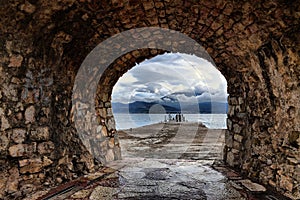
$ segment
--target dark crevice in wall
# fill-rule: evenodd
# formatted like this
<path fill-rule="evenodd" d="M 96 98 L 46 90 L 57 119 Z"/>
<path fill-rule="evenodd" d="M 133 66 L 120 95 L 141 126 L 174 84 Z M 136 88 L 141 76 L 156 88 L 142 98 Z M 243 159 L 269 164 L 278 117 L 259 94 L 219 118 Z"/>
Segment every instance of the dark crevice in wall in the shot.
<path fill-rule="evenodd" d="M 264 47 L 258 50 L 258 54 L 259 62 L 261 67 L 262 73 L 262 75 L 265 81 L 267 92 L 268 90 L 269 98 L 270 102 L 273 107 L 275 107 L 275 102 L 276 98 L 273 92 L 272 86 L 269 74 L 269 68 L 266 62 L 265 61 L 267 60 L 267 56 L 266 51 L 267 52 Z"/>

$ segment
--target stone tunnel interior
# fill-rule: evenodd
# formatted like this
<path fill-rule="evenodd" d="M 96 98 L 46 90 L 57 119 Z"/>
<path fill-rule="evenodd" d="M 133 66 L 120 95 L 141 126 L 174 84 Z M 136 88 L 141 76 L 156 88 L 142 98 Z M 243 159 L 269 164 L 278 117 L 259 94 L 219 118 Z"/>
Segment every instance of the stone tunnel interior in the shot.
<path fill-rule="evenodd" d="M 0 170 L 0 198 L 22 198 L 28 193 L 44 187 L 57 185 L 98 169 L 102 162 L 119 159 L 121 154 L 111 109 L 111 91 L 118 79 L 135 64 L 165 52 L 167 50 L 153 47 L 131 50 L 116 58 L 103 73 L 98 83 L 85 77 L 86 84 L 98 84 L 97 100 L 94 113 L 88 112 L 89 102 L 72 102 L 72 98 L 84 99 L 75 95 L 73 89 L 80 67 L 90 52 L 99 44 L 119 33 L 133 29 L 148 27 L 163 28 L 181 33 L 196 41 L 206 50 L 228 82 L 228 98 L 229 110 L 225 137 L 224 162 L 240 171 L 248 177 L 273 188 L 286 196 L 295 199 L 300 198 L 300 124 L 300 71 L 299 18 L 300 3 L 280 0 L 253 2 L 247 1 L 196 1 L 192 0 L 158 1 L 132 0 L 110 1 L 86 0 L 48 1 L 2 0 L 0 4 L 0 41 L 1 46 L 0 51 Z M 98 129 L 85 134 L 88 143 L 82 142 L 76 126 L 91 126 L 75 121 L 74 108 L 88 120 L 96 121 Z M 107 135 L 106 140 L 99 145 L 95 139 L 98 133 Z M 143 34 L 145 41 L 152 34 Z M 112 47 L 119 51 L 122 45 Z M 95 153 L 99 155 L 100 159 L 94 159 Z M 92 153 L 95 146 L 101 148 Z M 179 45 L 171 42 L 171 46 Z M 86 90 L 78 86 L 79 90 Z"/>

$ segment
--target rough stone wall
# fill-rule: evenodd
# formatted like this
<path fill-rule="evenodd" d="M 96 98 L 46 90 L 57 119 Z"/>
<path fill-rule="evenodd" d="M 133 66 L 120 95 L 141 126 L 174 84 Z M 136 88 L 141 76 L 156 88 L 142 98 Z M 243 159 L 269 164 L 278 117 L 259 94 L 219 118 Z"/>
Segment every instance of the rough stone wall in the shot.
<path fill-rule="evenodd" d="M 227 153 L 225 158 L 228 164 L 241 168 L 245 174 L 263 183 L 277 188 L 288 197 L 295 198 L 299 198 L 300 194 L 299 181 L 300 154 L 299 147 L 300 143 L 299 134 L 299 122 L 300 118 L 299 101 L 300 92 L 299 83 L 299 49 L 293 47 L 296 40 L 286 40 L 282 38 L 277 40 L 273 39 L 259 48 L 253 55 L 248 55 L 252 68 L 247 68 L 248 73 L 240 76 L 249 81 L 249 84 L 243 96 L 229 97 L 229 102 L 230 106 L 228 116 L 226 138 Z"/>
<path fill-rule="evenodd" d="M 97 163 L 78 137 L 73 123 L 71 99 L 73 85 L 77 71 L 85 57 L 96 45 L 113 35 L 132 28 L 155 26 L 176 30 L 186 34 L 200 43 L 208 52 L 214 60 L 218 68 L 227 79 L 230 109 L 228 115 L 228 129 L 226 136 L 225 160 L 232 166 L 240 169 L 247 175 L 275 188 L 293 198 L 299 196 L 300 169 L 299 146 L 300 117 L 299 110 L 299 81 L 300 77 L 299 56 L 299 2 L 283 1 L 279 0 L 254 2 L 248 1 L 217 1 L 171 0 L 157 1 L 135 0 L 110 1 L 84 0 L 48 1 L 2 0 L 0 4 L 0 130 L 0 198 L 19 198 L 40 187 L 63 182 L 95 169 Z M 110 112 L 110 101 L 111 85 L 104 82 L 113 83 L 137 61 L 154 56 L 156 53 L 138 55 L 136 51 L 132 58 L 129 53 L 121 63 L 117 61 L 111 66 L 119 72 L 110 71 L 100 82 L 98 113 L 99 121 L 113 119 Z M 109 129 L 109 134 L 113 134 L 114 128 L 105 121 L 101 126 Z M 113 137 L 115 141 L 106 144 L 107 148 L 114 149 L 117 145 L 117 138 Z M 111 157 L 118 158 L 117 151 Z"/>
<path fill-rule="evenodd" d="M 111 101 L 112 88 L 116 83 L 119 78 L 131 68 L 142 61 L 163 53 L 165 52 L 161 50 L 151 49 L 142 49 L 138 50 L 135 50 L 122 56 L 116 60 L 106 69 L 101 78 L 97 87 L 97 96 L 95 101 L 96 105 L 86 105 L 89 106 L 96 106 L 96 111 L 97 121 L 100 125 L 96 128 L 100 131 L 91 136 L 99 139 L 95 140 L 93 145 L 86 144 L 90 147 L 90 152 L 93 152 L 93 155 L 97 157 L 102 163 L 107 162 L 121 158 L 121 151 L 119 145 L 119 140 L 117 134 L 115 122 L 113 115 Z M 103 137 L 103 139 L 99 138 L 99 134 Z"/>

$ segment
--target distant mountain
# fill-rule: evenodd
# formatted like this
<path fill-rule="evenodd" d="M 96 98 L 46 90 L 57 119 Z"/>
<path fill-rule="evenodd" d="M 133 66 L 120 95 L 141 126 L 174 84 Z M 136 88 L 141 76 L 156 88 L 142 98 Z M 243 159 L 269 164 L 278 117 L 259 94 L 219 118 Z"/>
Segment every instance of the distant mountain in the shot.
<path fill-rule="evenodd" d="M 153 106 L 158 105 L 164 108 L 166 114 L 167 113 L 173 113 L 180 112 L 180 108 L 174 107 L 171 105 L 162 104 L 157 102 L 149 102 L 135 101 L 137 102 L 130 103 L 129 106 L 129 112 L 132 113 L 149 113 L 150 110 Z M 150 113 L 162 113 L 161 110 L 162 109 L 155 109 L 150 111 L 152 112 Z"/>
<path fill-rule="evenodd" d="M 117 102 L 113 102 L 112 104 L 113 112 L 116 113 L 127 113 L 129 108 L 129 105 L 127 104 L 125 104 Z"/>
<path fill-rule="evenodd" d="M 228 110 L 228 104 L 224 102 L 201 102 L 198 104 L 199 108 L 199 112 L 205 114 L 210 113 L 219 114 L 226 114 Z M 193 110 L 195 106 L 186 106 L 188 107 L 184 107 L 183 110 L 187 110 L 188 114 L 189 113 L 195 113 L 195 111 L 193 112 Z"/>
<path fill-rule="evenodd" d="M 177 101 L 159 101 L 149 102 L 138 101 L 127 104 L 117 103 L 112 103 L 114 113 L 149 113 L 149 112 L 151 108 L 151 113 L 161 113 L 161 109 L 152 109 L 154 105 L 165 109 L 165 113 L 176 113 L 180 112 L 193 114 L 202 113 L 222 113 L 226 114 L 228 110 L 228 104 L 223 102 L 202 102 L 198 103 L 198 105 L 199 111 L 195 105 L 187 104 L 187 103 L 180 105 L 181 104 Z"/>

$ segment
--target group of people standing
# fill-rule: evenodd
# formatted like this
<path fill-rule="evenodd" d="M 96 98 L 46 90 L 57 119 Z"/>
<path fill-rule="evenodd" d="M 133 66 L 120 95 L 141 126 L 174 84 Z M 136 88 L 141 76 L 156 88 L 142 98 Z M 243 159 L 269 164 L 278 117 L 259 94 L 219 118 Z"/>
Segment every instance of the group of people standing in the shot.
<path fill-rule="evenodd" d="M 172 122 L 170 121 L 176 122 L 174 121 L 179 122 L 184 122 L 185 120 L 185 118 L 182 113 L 178 113 L 174 114 L 169 113 L 168 116 L 168 120 L 165 116 L 165 122 Z"/>

